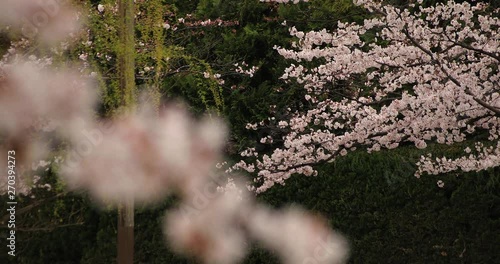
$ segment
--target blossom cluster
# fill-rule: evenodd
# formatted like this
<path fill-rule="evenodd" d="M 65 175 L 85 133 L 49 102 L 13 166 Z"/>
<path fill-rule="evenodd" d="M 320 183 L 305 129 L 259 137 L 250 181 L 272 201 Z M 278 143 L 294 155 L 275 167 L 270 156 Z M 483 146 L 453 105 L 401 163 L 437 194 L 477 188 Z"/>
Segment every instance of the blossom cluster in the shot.
<path fill-rule="evenodd" d="M 195 18 L 192 14 L 187 14 L 185 17 L 177 18 L 177 20 L 174 19 L 175 17 L 172 13 L 168 18 L 161 26 L 166 30 L 170 30 L 175 31 L 179 29 L 179 26 L 190 28 L 203 27 L 231 27 L 239 25 L 239 20 L 224 20 L 220 18 L 203 20 L 199 20 Z"/>
<path fill-rule="evenodd" d="M 415 174 L 418 177 L 424 173 L 435 175 L 460 170 L 467 172 L 472 171 L 479 171 L 488 169 L 500 165 L 500 144 L 499 142 L 494 146 L 485 147 L 483 143 L 477 141 L 475 148 L 476 154 L 471 153 L 471 149 L 467 147 L 464 151 L 466 152 L 466 156 L 454 159 L 443 157 L 432 158 L 432 155 L 422 156 L 419 162 L 417 163 L 418 169 Z"/>
<path fill-rule="evenodd" d="M 30 0 L 24 1 L 2 0 L 0 2 L 1 9 L 0 12 L 0 23 L 16 29 L 19 29 L 24 37 L 29 38 L 37 37 L 44 43 L 53 45 L 58 42 L 66 39 L 68 35 L 73 36 L 80 26 L 81 22 L 80 12 L 73 7 L 62 1 L 53 0 L 41 1 Z"/>
<path fill-rule="evenodd" d="M 35 194 L 33 194 L 33 189 L 45 189 L 49 192 L 52 188 L 52 185 L 46 182 L 45 177 L 40 176 L 41 174 L 45 174 L 51 169 L 52 165 L 59 166 L 62 162 L 62 157 L 56 156 L 50 160 L 40 160 L 31 164 L 31 168 L 26 168 L 24 169 L 22 177 L 20 181 L 16 181 L 16 194 L 19 195 L 29 196 L 31 198 L 36 198 Z M 7 177 L 2 177 L 0 180 L 0 195 L 6 194 L 8 190 L 8 186 Z M 6 166 L 5 164 L 1 164 L 2 166 Z M 28 173 L 30 176 L 26 177 Z"/>
<path fill-rule="evenodd" d="M 54 41 L 60 41 L 69 36 L 71 41 L 78 28 L 79 18 L 79 11 L 68 5 L 55 1 L 15 1 L 1 0 L 2 10 L 0 16 L 0 24 L 13 29 L 20 29 L 23 37 L 13 42 L 0 61 L 0 110 L 3 114 L 0 120 L 0 134 L 3 139 L 0 148 L 5 154 L 7 150 L 14 150 L 16 154 L 16 173 L 18 177 L 16 181 L 16 187 L 19 192 L 28 195 L 32 186 L 39 187 L 41 182 L 28 176 L 35 170 L 30 170 L 31 164 L 42 159 L 48 151 L 49 139 L 53 137 L 70 140 L 73 133 L 80 130 L 82 122 L 91 118 L 92 109 L 95 99 L 95 93 L 87 81 L 82 78 L 77 71 L 67 67 L 57 69 L 53 64 L 53 59 L 49 57 L 39 57 L 35 55 L 23 56 L 21 53 L 31 48 L 37 39 L 41 43 L 52 46 L 51 50 L 57 51 L 60 47 L 65 48 L 70 44 L 67 38 L 61 45 L 54 45 Z"/>
<path fill-rule="evenodd" d="M 242 74 L 247 75 L 250 77 L 253 77 L 255 73 L 259 68 L 260 67 L 256 66 L 249 67 L 249 65 L 244 61 L 240 63 L 235 63 L 234 66 L 236 67 L 235 71 Z"/>
<path fill-rule="evenodd" d="M 202 20 L 195 20 L 192 15 L 188 14 L 185 18 L 180 18 L 176 21 L 178 25 L 183 25 L 187 27 L 226 27 L 235 26 L 239 25 L 239 21 L 235 20 L 222 20 L 221 18 Z M 166 21 L 167 25 L 169 25 Z"/>
<path fill-rule="evenodd" d="M 294 173 L 315 175 L 311 167 L 319 163 L 332 161 L 337 157 L 361 147 L 366 148 L 368 152 L 395 148 L 405 142 L 410 142 L 420 149 L 426 148 L 428 143 L 451 144 L 465 140 L 468 135 L 485 131 L 489 134 L 489 141 L 498 142 L 500 107 L 500 73 L 498 66 L 500 59 L 500 22 L 497 9 L 487 14 L 487 6 L 483 4 L 457 3 L 453 1 L 426 8 L 415 4 L 406 9 L 384 4 L 377 1 L 365 0 L 357 3 L 378 14 L 360 24 L 339 22 L 335 30 L 325 30 L 303 32 L 294 27 L 290 28 L 290 34 L 298 39 L 290 49 L 275 47 L 279 54 L 293 62 L 285 71 L 282 77 L 286 82 L 295 81 L 305 87 L 307 101 L 313 106 L 304 111 L 298 110 L 280 127 L 290 131 L 279 139 L 284 143 L 269 154 L 245 151 L 247 156 L 259 157 L 239 162 L 232 169 L 242 169 L 257 174 L 255 191 L 262 192 L 277 183 L 282 183 Z M 424 159 L 419 165 L 424 166 L 416 174 L 448 171 L 455 168 L 479 170 L 499 166 L 498 152 L 484 148 L 481 155 L 459 159 L 452 162 L 434 162 Z"/>
<path fill-rule="evenodd" d="M 223 80 L 221 74 L 215 73 L 216 74 L 212 74 L 208 72 L 203 72 L 203 77 L 206 79 L 211 79 L 217 82 L 219 85 L 223 85 L 225 82 L 224 78 Z"/>
<path fill-rule="evenodd" d="M 303 2 L 308 2 L 308 0 L 259 0 L 262 2 L 266 2 L 283 3 L 290 3 L 297 4 L 302 1 Z"/>
<path fill-rule="evenodd" d="M 256 204 L 247 191 L 241 191 L 242 184 L 230 181 L 228 185 L 233 186 L 222 193 L 205 193 L 198 202 L 190 201 L 180 206 L 178 210 L 167 212 L 165 232 L 176 250 L 197 255 L 206 263 L 236 263 L 243 258 L 247 250 L 247 246 L 252 240 L 257 241 L 277 253 L 284 263 L 344 263 L 348 252 L 346 242 L 342 236 L 329 230 L 328 226 L 322 218 L 308 214 L 304 211 L 294 207 L 277 211 L 272 210 L 264 206 Z"/>
<path fill-rule="evenodd" d="M 119 204 L 126 195 L 140 203 L 155 202 L 169 194 L 174 190 L 187 194 L 191 189 L 199 187 L 203 179 L 217 158 L 219 148 L 223 143 L 225 131 L 223 125 L 216 121 L 204 120 L 199 123 L 192 123 L 186 111 L 173 107 L 163 109 L 158 117 L 151 114 L 152 110 L 143 110 L 138 114 L 128 114 L 121 116 L 113 122 L 106 122 L 86 128 L 70 153 L 74 153 L 68 159 L 62 170 L 63 175 L 70 188 L 76 189 L 81 188 L 88 189 L 97 198 L 108 203 Z M 81 147 L 86 142 L 89 147 Z"/>

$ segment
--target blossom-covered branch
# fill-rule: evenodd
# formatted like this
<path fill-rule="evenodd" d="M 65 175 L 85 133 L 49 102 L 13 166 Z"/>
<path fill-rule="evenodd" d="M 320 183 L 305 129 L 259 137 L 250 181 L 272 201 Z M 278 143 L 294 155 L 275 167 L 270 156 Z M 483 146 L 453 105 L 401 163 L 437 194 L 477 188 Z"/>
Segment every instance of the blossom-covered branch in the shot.
<path fill-rule="evenodd" d="M 282 78 L 285 82 L 294 81 L 304 86 L 309 109 L 289 112 L 290 120 L 278 120 L 282 129 L 289 131 L 281 137 L 283 144 L 274 149 L 270 155 L 257 153 L 254 149 L 248 149 L 241 155 L 253 157 L 235 164 L 230 170 L 241 169 L 257 174 L 257 192 L 263 192 L 276 183 L 282 183 L 294 173 L 316 175 L 311 165 L 333 160 L 339 155 L 343 155 L 360 147 L 366 148 L 370 152 L 384 148 L 394 149 L 404 142 L 412 142 L 418 148 L 425 148 L 428 142 L 451 144 L 464 141 L 468 135 L 487 131 L 490 141 L 497 142 L 500 110 L 500 72 L 498 68 L 500 52 L 500 21 L 497 10 L 490 11 L 485 4 L 457 3 L 453 1 L 428 7 L 412 4 L 407 8 L 399 8 L 374 1 L 356 1 L 375 14 L 360 24 L 339 22 L 335 29 L 303 32 L 294 27 L 290 28 L 290 34 L 298 39 L 290 49 L 275 47 L 279 54 L 294 62 L 285 71 Z M 497 152 L 489 151 L 487 155 L 473 156 L 482 165 L 475 168 L 491 168 L 499 165 L 498 160 L 491 157 Z M 471 167 L 458 164 L 468 161 L 459 158 L 453 168 Z M 277 140 L 271 137 L 263 141 L 269 143 Z M 415 175 L 430 171 L 421 168 Z M 481 162 L 484 157 L 489 162 Z"/>

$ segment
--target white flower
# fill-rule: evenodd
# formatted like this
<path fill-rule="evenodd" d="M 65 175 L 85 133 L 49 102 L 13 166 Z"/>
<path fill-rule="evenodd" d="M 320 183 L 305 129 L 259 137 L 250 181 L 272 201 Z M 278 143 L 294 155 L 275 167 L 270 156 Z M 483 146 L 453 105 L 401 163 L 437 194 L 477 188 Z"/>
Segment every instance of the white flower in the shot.
<path fill-rule="evenodd" d="M 348 247 L 344 238 L 340 235 L 330 231 L 324 219 L 308 215 L 299 208 L 289 208 L 280 212 L 273 212 L 264 207 L 258 207 L 253 214 L 249 215 L 248 226 L 251 236 L 263 244 L 277 253 L 281 258 L 283 263 L 295 264 L 314 263 L 320 264 L 333 263 L 344 263 L 348 253 Z"/>
<path fill-rule="evenodd" d="M 88 55 L 86 54 L 80 54 L 79 57 L 79 59 L 83 61 L 87 61 L 87 59 Z"/>
<path fill-rule="evenodd" d="M 97 8 L 100 13 L 102 13 L 104 10 L 104 5 L 100 4 L 99 4 Z"/>
<path fill-rule="evenodd" d="M 441 180 L 440 179 L 437 183 L 438 187 L 440 188 L 444 188 L 444 182 Z"/>

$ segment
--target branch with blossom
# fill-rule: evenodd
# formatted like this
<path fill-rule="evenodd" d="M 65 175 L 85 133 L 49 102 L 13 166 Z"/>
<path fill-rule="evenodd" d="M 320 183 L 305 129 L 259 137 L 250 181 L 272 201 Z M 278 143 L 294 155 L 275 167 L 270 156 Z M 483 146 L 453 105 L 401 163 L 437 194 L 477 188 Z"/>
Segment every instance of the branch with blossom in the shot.
<path fill-rule="evenodd" d="M 239 162 L 228 171 L 243 170 L 257 173 L 255 192 L 264 192 L 276 183 L 282 183 L 293 174 L 316 175 L 313 166 L 320 163 L 332 161 L 337 157 L 361 147 L 369 152 L 397 148 L 401 143 L 410 142 L 422 150 L 430 142 L 449 145 L 466 140 L 467 136 L 486 131 L 494 146 L 498 139 L 500 108 L 500 73 L 498 66 L 500 59 L 500 27 L 499 10 L 489 11 L 488 6 L 480 3 L 475 4 L 450 2 L 430 7 L 423 7 L 413 3 L 407 8 L 400 8 L 370 0 L 354 2 L 373 12 L 374 16 L 360 24 L 339 22 L 335 29 L 306 32 L 301 31 L 294 27 L 290 28 L 290 34 L 298 39 L 290 49 L 275 47 L 279 54 L 294 62 L 285 71 L 281 78 L 286 82 L 294 81 L 303 85 L 307 93 L 305 99 L 311 107 L 305 111 L 294 111 L 290 119 L 281 121 L 282 127 L 290 131 L 280 138 L 283 144 L 274 149 L 270 155 L 256 152 L 251 148 L 246 150 L 244 156 L 256 157 Z M 483 149 L 483 155 L 454 160 L 452 165 L 448 162 L 434 162 L 424 159 L 416 175 L 462 169 L 478 170 L 499 166 L 498 151 Z M 268 138 L 262 142 L 273 142 L 273 138 Z M 472 160 L 481 165 L 471 166 Z"/>
<path fill-rule="evenodd" d="M 308 2 L 308 0 L 259 0 L 262 2 L 267 2 L 284 3 L 289 3 L 298 4 L 300 2 Z"/>
<path fill-rule="evenodd" d="M 248 77 L 253 77 L 255 73 L 259 68 L 260 67 L 256 66 L 249 67 L 249 65 L 244 61 L 240 63 L 235 63 L 234 66 L 238 68 L 235 69 L 236 72 L 242 74 L 250 76 Z"/>

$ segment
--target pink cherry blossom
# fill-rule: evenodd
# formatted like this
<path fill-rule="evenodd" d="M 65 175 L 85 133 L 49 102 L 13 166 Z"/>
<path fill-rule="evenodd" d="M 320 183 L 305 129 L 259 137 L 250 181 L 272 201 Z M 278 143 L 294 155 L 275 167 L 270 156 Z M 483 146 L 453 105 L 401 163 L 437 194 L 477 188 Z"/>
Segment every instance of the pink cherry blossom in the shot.
<path fill-rule="evenodd" d="M 5 24 L 20 28 L 22 34 L 26 37 L 31 38 L 37 36 L 39 39 L 48 44 L 55 44 L 59 41 L 66 39 L 76 33 L 80 26 L 82 18 L 77 10 L 63 1 L 51 0 L 42 1 L 32 0 L 17 1 L 13 0 L 0 0 L 0 24 Z"/>
<path fill-rule="evenodd" d="M 70 188 L 77 189 L 82 188 L 87 189 L 97 198 L 110 203 L 119 203 L 123 197 L 129 196 L 141 203 L 154 202 L 164 197 L 173 190 L 180 191 L 185 195 L 189 195 L 192 190 L 201 186 L 212 169 L 219 154 L 219 150 L 225 140 L 224 126 L 215 121 L 206 120 L 195 124 L 184 110 L 171 107 L 163 110 L 157 119 L 148 112 L 126 115 L 110 123 L 88 128 L 74 144 L 74 148 L 69 153 L 63 172 L 64 177 Z"/>
<path fill-rule="evenodd" d="M 468 155 L 460 159 L 434 161 L 424 157 L 415 175 L 442 173 L 458 169 L 469 171 L 485 169 L 500 165 L 498 146 L 500 106 L 499 84 L 500 40 L 498 10 L 486 11 L 487 6 L 483 4 L 457 3 L 453 1 L 429 7 L 413 4 L 405 9 L 370 0 L 354 2 L 379 15 L 360 24 L 339 22 L 336 29 L 304 32 L 292 26 L 289 34 L 297 38 L 290 48 L 274 47 L 279 54 L 292 62 L 281 77 L 285 82 L 295 81 L 303 86 L 311 106 L 307 111 L 289 112 L 290 118 L 279 122 L 286 122 L 290 131 L 281 137 L 282 145 L 269 154 L 261 154 L 246 149 L 243 156 L 254 157 L 235 164 L 229 171 L 243 170 L 256 175 L 254 190 L 261 193 L 277 183 L 282 184 L 293 174 L 311 175 L 309 168 L 319 163 L 332 161 L 337 157 L 359 148 L 364 148 L 369 152 L 395 148 L 404 142 L 410 142 L 420 149 L 426 148 L 429 143 L 452 144 L 466 140 L 467 135 L 487 130 L 493 147 L 481 147 L 476 155 Z M 369 31 L 377 37 L 368 43 L 362 37 Z M 260 128 L 253 126 L 247 126 L 255 130 Z"/>

